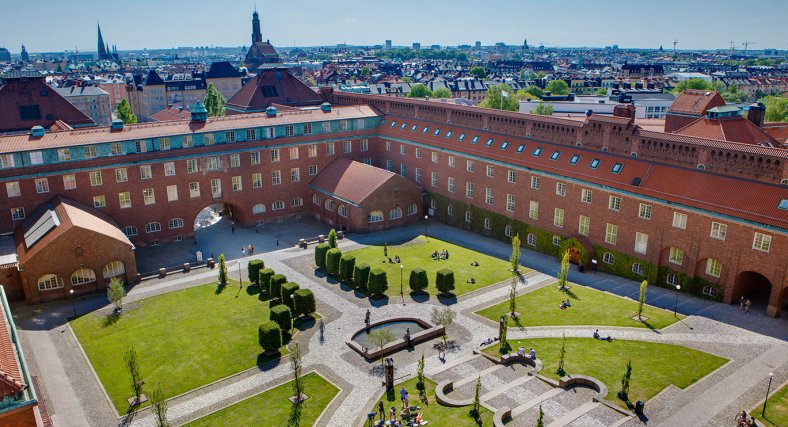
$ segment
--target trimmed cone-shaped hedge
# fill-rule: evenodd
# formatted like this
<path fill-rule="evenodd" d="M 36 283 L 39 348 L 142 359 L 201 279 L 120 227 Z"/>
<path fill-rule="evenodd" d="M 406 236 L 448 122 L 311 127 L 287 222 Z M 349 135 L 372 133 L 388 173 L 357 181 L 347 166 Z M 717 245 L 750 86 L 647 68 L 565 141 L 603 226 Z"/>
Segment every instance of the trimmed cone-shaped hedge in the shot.
<path fill-rule="evenodd" d="M 370 271 L 369 275 L 368 284 L 368 289 L 373 295 L 378 296 L 385 294 L 388 287 L 387 280 L 387 276 L 385 271 L 381 269 L 377 268 Z"/>
<path fill-rule="evenodd" d="M 354 286 L 358 289 L 366 289 L 367 287 L 370 271 L 370 267 L 367 263 L 363 263 L 355 265 L 354 269 L 353 280 Z"/>
<path fill-rule="evenodd" d="M 265 268 L 261 270 L 260 269 L 258 283 L 262 291 L 267 292 L 270 296 L 270 281 L 271 277 L 275 274 L 274 270 L 270 268 Z"/>
<path fill-rule="evenodd" d="M 263 260 L 257 259 L 248 261 L 248 277 L 251 282 L 257 283 L 259 279 L 259 272 L 264 268 L 265 268 Z"/>
<path fill-rule="evenodd" d="M 265 353 L 273 353 L 279 350 L 282 345 L 282 334 L 279 326 L 275 321 L 268 320 L 261 324 L 258 330 L 258 337 L 259 343 Z"/>
<path fill-rule="evenodd" d="M 440 293 L 446 294 L 452 292 L 455 288 L 455 283 L 454 274 L 452 270 L 448 269 L 441 269 L 436 272 L 436 287 Z"/>
<path fill-rule="evenodd" d="M 418 293 L 423 292 L 428 286 L 428 277 L 427 272 L 422 268 L 418 267 L 411 270 L 409 280 L 409 285 L 412 291 Z"/>
<path fill-rule="evenodd" d="M 270 320 L 274 321 L 279 327 L 282 331 L 289 332 L 292 328 L 292 319 L 291 310 L 285 305 L 281 304 L 274 307 L 270 309 Z"/>
<path fill-rule="evenodd" d="M 294 294 L 299 288 L 299 284 L 292 282 L 288 282 L 281 286 L 281 292 L 280 290 L 282 302 L 290 308 L 291 312 L 295 312 L 293 305 L 293 300 L 290 295 Z"/>
<path fill-rule="evenodd" d="M 344 282 L 348 283 L 352 281 L 355 264 L 355 256 L 348 254 L 343 254 L 340 260 L 339 268 L 339 272 L 340 280 Z"/>
<path fill-rule="evenodd" d="M 280 274 L 275 274 L 270 278 L 269 285 L 269 291 L 272 298 L 281 298 L 281 288 L 287 281 L 286 275 Z"/>
<path fill-rule="evenodd" d="M 295 292 L 295 303 L 297 310 L 296 314 L 303 315 L 309 315 L 316 311 L 316 300 L 314 295 L 312 291 L 308 289 L 300 289 Z"/>
<path fill-rule="evenodd" d="M 331 247 L 326 243 L 320 243 L 315 248 L 315 263 L 318 268 L 323 269 L 326 267 L 326 254 Z"/>
<path fill-rule="evenodd" d="M 333 276 L 337 276 L 339 271 L 339 266 L 342 253 L 339 249 L 334 248 L 327 250 L 326 257 L 326 269 L 328 273 Z"/>

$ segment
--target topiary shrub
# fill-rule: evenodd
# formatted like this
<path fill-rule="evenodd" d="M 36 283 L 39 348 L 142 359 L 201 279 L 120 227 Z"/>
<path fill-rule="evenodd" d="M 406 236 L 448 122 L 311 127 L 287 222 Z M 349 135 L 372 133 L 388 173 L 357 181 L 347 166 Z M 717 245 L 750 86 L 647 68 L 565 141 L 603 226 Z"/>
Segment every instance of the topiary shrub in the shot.
<path fill-rule="evenodd" d="M 269 268 L 265 268 L 261 270 L 260 269 L 259 274 L 258 283 L 262 291 L 264 291 L 270 295 L 270 281 L 271 277 L 275 274 L 274 270 Z"/>
<path fill-rule="evenodd" d="M 259 272 L 264 268 L 264 264 L 263 260 L 257 259 L 248 261 L 248 276 L 250 281 L 254 283 L 259 283 Z"/>
<path fill-rule="evenodd" d="M 275 274 L 270 278 L 269 285 L 269 292 L 272 298 L 281 298 L 281 288 L 287 281 L 286 276 L 281 274 Z"/>
<path fill-rule="evenodd" d="M 285 305 L 281 304 L 274 307 L 270 309 L 270 320 L 274 321 L 279 327 L 282 331 L 290 331 L 292 328 L 292 319 L 291 310 Z"/>
<path fill-rule="evenodd" d="M 370 271 L 370 266 L 365 263 L 361 263 L 354 266 L 353 280 L 354 286 L 358 289 L 366 289 L 367 287 Z"/>
<path fill-rule="evenodd" d="M 418 267 L 411 270 L 409 280 L 409 285 L 412 291 L 418 293 L 423 292 L 428 286 L 428 276 L 426 270 Z"/>
<path fill-rule="evenodd" d="M 329 249 L 331 249 L 329 245 L 325 243 L 320 243 L 315 248 L 315 263 L 318 268 L 323 269 L 326 267 L 326 254 Z"/>
<path fill-rule="evenodd" d="M 342 256 L 342 253 L 339 249 L 334 248 L 327 250 L 326 257 L 326 264 L 325 266 L 327 273 L 333 276 L 337 276 L 339 271 L 340 260 Z"/>
<path fill-rule="evenodd" d="M 375 296 L 379 296 L 384 295 L 388 287 L 386 271 L 377 268 L 370 271 L 369 275 L 368 284 L 368 288 L 371 293 Z"/>
<path fill-rule="evenodd" d="M 436 282 L 435 280 L 436 287 L 440 293 L 444 294 L 451 293 L 455 288 L 455 283 L 454 274 L 452 270 L 448 269 L 441 269 L 436 272 Z"/>
<path fill-rule="evenodd" d="M 288 306 L 292 312 L 295 312 L 293 304 L 293 298 L 290 296 L 295 293 L 299 289 L 299 285 L 293 282 L 289 282 L 282 285 L 280 290 L 282 302 Z"/>
<path fill-rule="evenodd" d="M 279 325 L 275 322 L 270 320 L 262 323 L 258 330 L 258 337 L 259 343 L 262 348 L 264 353 L 269 354 L 277 352 L 282 346 L 282 334 Z"/>
<path fill-rule="evenodd" d="M 296 312 L 298 315 L 302 315 L 306 316 L 316 311 L 316 300 L 314 295 L 312 291 L 308 289 L 299 289 L 295 291 L 295 305 L 297 309 Z"/>
<path fill-rule="evenodd" d="M 353 278 L 353 274 L 355 265 L 355 256 L 349 254 L 345 254 L 341 256 L 339 264 L 339 272 L 340 280 L 347 283 L 351 282 Z"/>

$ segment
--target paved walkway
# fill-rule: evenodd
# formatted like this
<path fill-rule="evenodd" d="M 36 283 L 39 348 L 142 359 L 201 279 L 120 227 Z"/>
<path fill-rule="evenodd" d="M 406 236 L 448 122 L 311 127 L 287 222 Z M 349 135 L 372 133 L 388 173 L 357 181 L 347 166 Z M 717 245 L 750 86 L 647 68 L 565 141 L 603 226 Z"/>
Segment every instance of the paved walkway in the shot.
<path fill-rule="evenodd" d="M 690 317 L 659 332 L 629 328 L 604 328 L 617 338 L 677 343 L 727 357 L 732 361 L 709 377 L 684 390 L 668 389 L 648 402 L 649 424 L 662 425 L 679 419 L 683 425 L 705 425 L 740 399 L 741 408 L 748 408 L 758 402 L 752 389 L 762 386 L 758 379 L 775 370 L 777 385 L 788 380 L 788 322 L 753 313 L 745 315 L 733 307 L 679 294 L 678 311 Z M 401 316 L 426 317 L 437 301 L 401 304 L 393 297 L 387 305 L 373 308 L 367 300 L 339 291 L 299 266 L 308 264 L 313 252 L 289 248 L 254 256 L 264 258 L 267 265 L 315 293 L 326 322 L 324 342 L 311 330 L 299 338 L 307 350 L 303 357 L 304 372 L 314 369 L 340 385 L 343 390 L 320 423 L 329 426 L 361 425 L 367 409 L 382 391 L 377 363 L 366 363 L 343 343 L 348 335 L 362 327 L 365 309 L 373 309 L 373 319 Z M 64 318 L 73 312 L 70 301 L 34 307 L 15 306 L 17 321 L 34 375 L 39 375 L 57 426 L 110 425 L 118 423 L 71 334 L 63 331 Z M 289 367 L 285 361 L 263 370 L 251 370 L 171 400 L 169 404 L 169 415 L 176 425 L 190 421 L 288 379 Z M 455 344 L 447 355 L 449 361 L 470 353 L 484 340 L 497 335 L 497 325 L 472 313 L 480 308 L 505 300 L 508 295 L 508 284 L 504 283 L 460 297 L 452 307 L 459 315 L 447 332 Z M 505 259 L 511 254 L 509 244 L 439 224 L 429 223 L 429 235 Z M 216 271 L 198 270 L 191 273 L 142 283 L 130 290 L 128 300 L 133 301 L 215 280 Z M 559 263 L 551 257 L 525 250 L 522 257 L 524 265 L 537 271 L 528 276 L 527 284 L 517 287 L 521 294 L 553 282 Z M 573 270 L 569 280 L 616 294 L 636 298 L 639 286 L 635 282 L 599 273 L 585 275 Z M 398 352 L 394 356 L 398 377 L 415 374 L 418 355 L 426 353 L 426 371 L 438 370 L 442 363 L 428 343 L 418 345 L 414 352 Z M 424 224 L 340 240 L 340 248 L 383 242 L 405 241 L 424 232 Z M 549 336 L 590 336 L 594 329 L 587 327 L 509 329 L 509 338 Z M 653 286 L 648 290 L 648 303 L 672 310 L 676 293 Z M 105 306 L 107 300 L 99 294 L 77 300 L 77 312 L 84 313 Z M 130 421 L 131 425 L 154 426 L 150 411 L 142 410 Z M 236 274 L 237 265 L 230 262 L 230 275 Z M 721 387 L 723 380 L 738 387 Z M 626 425 L 639 424 L 637 418 Z"/>

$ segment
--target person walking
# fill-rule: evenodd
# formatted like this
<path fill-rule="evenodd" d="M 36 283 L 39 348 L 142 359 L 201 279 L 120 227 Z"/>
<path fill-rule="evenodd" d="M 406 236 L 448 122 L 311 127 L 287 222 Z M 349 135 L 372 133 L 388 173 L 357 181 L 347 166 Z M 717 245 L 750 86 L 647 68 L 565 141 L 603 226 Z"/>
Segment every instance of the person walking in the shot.
<path fill-rule="evenodd" d="M 385 408 L 383 403 L 381 399 L 378 404 L 378 411 L 380 414 L 380 419 L 381 421 L 384 420 L 385 414 Z"/>
<path fill-rule="evenodd" d="M 366 328 L 369 328 L 371 321 L 371 313 L 369 309 L 367 309 L 365 316 L 365 322 Z"/>
<path fill-rule="evenodd" d="M 745 297 L 743 296 L 744 295 L 740 296 L 739 302 L 740 310 L 744 311 Z"/>
<path fill-rule="evenodd" d="M 750 309 L 751 303 L 751 301 L 747 298 L 744 303 L 744 309 L 745 313 L 748 313 Z"/>

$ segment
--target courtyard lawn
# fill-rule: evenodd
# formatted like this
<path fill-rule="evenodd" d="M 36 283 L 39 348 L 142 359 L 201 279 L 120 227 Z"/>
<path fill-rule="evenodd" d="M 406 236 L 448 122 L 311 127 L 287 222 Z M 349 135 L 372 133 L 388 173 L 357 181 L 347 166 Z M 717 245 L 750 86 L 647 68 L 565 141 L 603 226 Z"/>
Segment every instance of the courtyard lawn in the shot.
<path fill-rule="evenodd" d="M 616 340 L 610 342 L 596 340 L 592 338 L 567 338 L 564 368 L 567 375 L 575 374 L 592 376 L 606 384 L 609 391 L 607 396 L 608 400 L 621 402 L 617 396 L 628 360 L 632 362 L 632 371 L 629 396 L 629 402 L 646 401 L 671 384 L 682 389 L 699 380 L 726 363 L 727 359 L 699 351 L 675 345 L 638 341 Z M 534 348 L 539 359 L 543 361 L 543 369 L 540 374 L 556 380 L 560 378 L 556 372 L 562 343 L 562 338 L 540 338 L 525 340 L 510 340 L 509 344 L 514 351 L 522 345 L 528 353 L 529 348 Z M 488 354 L 499 356 L 499 346 L 494 346 L 483 350 Z"/>
<path fill-rule="evenodd" d="M 425 391 L 427 404 L 420 400 L 418 391 L 416 387 L 417 376 L 405 382 L 394 386 L 394 393 L 385 393 L 377 399 L 382 400 L 387 411 L 386 416 L 388 420 L 388 410 L 394 405 L 397 409 L 397 416 L 399 420 L 399 412 L 402 408 L 399 391 L 403 386 L 409 393 L 411 405 L 421 406 L 419 412 L 423 412 L 423 420 L 428 421 L 430 425 L 434 425 L 458 427 L 476 427 L 477 423 L 469 414 L 473 406 L 461 407 L 449 407 L 440 405 L 435 398 L 435 389 L 437 384 L 425 377 Z M 492 426 L 493 413 L 481 406 L 481 418 L 483 426 Z M 378 412 L 377 401 L 368 412 Z M 380 419 L 379 413 L 375 419 Z"/>
<path fill-rule="evenodd" d="M 453 270 L 455 279 L 455 289 L 453 293 L 457 296 L 503 281 L 512 280 L 511 265 L 508 261 L 486 255 L 430 237 L 419 236 L 401 245 L 391 245 L 387 247 L 388 257 L 384 256 L 383 246 L 372 246 L 348 252 L 356 257 L 356 264 L 367 263 L 372 269 L 381 268 L 387 272 L 388 285 L 387 296 L 399 295 L 400 281 L 400 264 L 388 263 L 388 258 L 399 256 L 404 267 L 402 276 L 403 292 L 407 293 L 411 292 L 408 281 L 411 269 L 417 267 L 425 268 L 430 283 L 425 291 L 433 296 L 438 294 L 435 284 L 436 272 L 445 268 Z M 433 260 L 430 255 L 435 251 L 440 252 L 445 249 L 449 252 L 449 260 Z M 472 284 L 465 282 L 473 276 L 477 283 Z M 478 262 L 480 266 L 471 266 L 474 261 Z M 526 273 L 527 269 L 520 267 L 521 272 Z"/>
<path fill-rule="evenodd" d="M 631 318 L 637 314 L 638 302 L 612 295 L 590 288 L 578 285 L 572 285 L 570 290 L 574 297 L 557 289 L 557 285 L 553 284 L 516 297 L 516 311 L 521 315 L 516 319 L 509 317 L 508 321 L 509 327 L 526 326 L 550 326 L 589 325 L 651 328 L 660 329 L 670 325 L 684 316 L 674 317 L 673 312 L 644 304 L 643 315 L 647 320 L 643 323 Z M 509 312 L 509 299 L 501 303 L 481 310 L 476 313 L 491 320 L 498 321 L 503 314 Z M 571 307 L 563 310 L 559 308 L 562 300 L 570 299 Z"/>
<path fill-rule="evenodd" d="M 771 427 L 788 426 L 788 385 L 770 394 L 765 417 L 759 416 L 763 410 L 763 403 L 747 413 L 756 418 L 763 425 Z M 773 388 L 776 384 L 772 383 Z"/>
<path fill-rule="evenodd" d="M 287 426 L 293 404 L 287 399 L 293 396 L 292 380 L 262 393 L 246 399 L 185 425 L 190 427 L 225 426 L 251 426 L 258 425 Z M 313 371 L 303 377 L 305 392 L 309 397 L 301 406 L 300 425 L 305 426 L 312 426 L 323 411 L 340 390 Z"/>
<path fill-rule="evenodd" d="M 262 359 L 257 330 L 261 323 L 269 318 L 269 302 L 260 300 L 256 287 L 239 289 L 238 282 L 231 283 L 219 294 L 215 284 L 203 285 L 125 304 L 123 314 L 113 322 L 106 314 L 96 312 L 84 315 L 71 322 L 72 328 L 117 410 L 122 414 L 128 409 L 127 399 L 131 395 L 129 375 L 124 360 L 124 353 L 132 345 L 138 354 L 141 376 L 145 383 L 143 390 L 149 392 L 159 383 L 165 397 L 169 398 L 249 368 L 274 357 Z"/>

